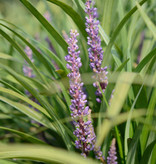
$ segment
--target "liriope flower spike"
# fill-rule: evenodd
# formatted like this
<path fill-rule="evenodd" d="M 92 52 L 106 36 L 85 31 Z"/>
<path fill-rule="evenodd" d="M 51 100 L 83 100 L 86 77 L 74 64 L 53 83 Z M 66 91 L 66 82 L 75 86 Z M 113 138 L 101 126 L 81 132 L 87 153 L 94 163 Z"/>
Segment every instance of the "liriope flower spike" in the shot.
<path fill-rule="evenodd" d="M 99 36 L 99 26 L 98 28 L 99 22 L 98 17 L 97 8 L 94 8 L 94 1 L 90 0 L 87 0 L 86 3 L 86 9 L 85 11 L 87 15 L 86 20 L 86 32 L 88 33 L 89 37 L 87 37 L 88 41 L 89 48 L 88 50 L 90 62 L 90 66 L 93 71 L 95 74 L 94 79 L 95 77 L 96 81 L 93 85 L 97 88 L 96 94 L 99 98 L 96 99 L 98 100 L 96 101 L 101 102 L 100 98 L 102 95 L 101 90 L 100 92 L 99 82 L 101 87 L 103 92 L 104 92 L 106 87 L 108 83 L 107 76 L 107 67 L 102 68 L 101 65 L 102 65 L 103 55 L 103 51 L 101 45 L 101 40 Z"/>
<path fill-rule="evenodd" d="M 115 138 L 113 138 L 111 146 L 109 152 L 108 151 L 109 156 L 107 158 L 107 164 L 118 164 L 117 160 L 116 162 L 117 158 L 116 153 L 116 148 L 115 144 L 116 142 Z"/>
<path fill-rule="evenodd" d="M 34 76 L 32 69 L 27 65 L 27 61 L 26 64 L 23 65 L 23 69 L 24 75 L 28 77 L 33 78 Z M 33 62 L 34 62 L 33 58 L 32 57 L 32 50 L 27 46 L 26 45 L 24 52 L 25 50 L 25 52 L 30 60 Z"/>
<path fill-rule="evenodd" d="M 93 150 L 94 145 L 93 144 L 95 139 L 95 135 L 92 135 L 90 129 L 90 128 L 92 125 L 92 121 L 87 119 L 87 117 L 89 114 L 89 107 L 85 105 L 87 104 L 86 96 L 82 90 L 83 84 L 81 81 L 81 77 L 80 74 L 79 69 L 81 66 L 82 65 L 80 57 L 79 58 L 80 51 L 78 50 L 79 48 L 77 44 L 77 36 L 79 35 L 76 30 L 71 30 L 70 33 L 70 37 L 67 42 L 68 42 L 69 47 L 68 48 L 68 53 L 69 53 L 65 58 L 66 61 L 68 62 L 67 67 L 70 71 L 70 74 L 69 72 L 68 76 L 70 80 L 70 89 L 69 91 L 72 98 L 71 100 L 71 104 L 70 108 L 72 112 L 72 114 L 71 115 L 74 121 L 73 121 L 75 128 L 74 134 L 77 138 L 75 142 L 76 148 L 80 149 L 82 152 L 82 154 L 85 158 L 91 150 Z"/>
<path fill-rule="evenodd" d="M 45 38 L 45 40 L 47 43 L 50 51 L 52 51 L 56 56 L 56 52 L 51 41 L 48 36 Z M 49 12 L 50 11 L 46 11 L 44 14 L 44 16 L 49 23 L 51 22 L 51 16 Z M 50 61 L 53 63 L 53 64 L 56 70 L 60 69 L 59 68 L 55 61 L 53 60 Z"/>
<path fill-rule="evenodd" d="M 24 75 L 30 78 L 34 78 L 35 76 L 33 73 L 33 71 L 31 67 L 30 68 L 28 64 L 25 60 L 25 64 L 23 65 L 23 69 Z M 32 62 L 34 62 L 33 58 L 32 49 L 31 51 L 30 47 L 26 46 L 25 49 L 26 50 L 24 50 L 28 57 L 31 61 Z M 38 99 L 36 99 L 30 94 L 31 93 L 26 90 L 25 93 L 28 97 L 31 97 L 31 100 L 39 104 L 40 103 L 36 100 Z M 36 108 L 35 110 L 37 110 Z"/>

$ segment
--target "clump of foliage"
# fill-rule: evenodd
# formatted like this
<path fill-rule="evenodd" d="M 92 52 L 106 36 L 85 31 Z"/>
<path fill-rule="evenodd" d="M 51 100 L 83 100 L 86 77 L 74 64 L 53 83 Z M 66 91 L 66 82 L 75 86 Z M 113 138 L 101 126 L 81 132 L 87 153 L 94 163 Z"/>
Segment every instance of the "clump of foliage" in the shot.
<path fill-rule="evenodd" d="M 19 0 L 9 2 L 4 1 L 0 1 L 0 6 L 3 6 L 0 15 L 0 140 L 0 163 L 9 164 L 60 163 L 85 164 L 89 163 L 126 164 L 146 163 L 155 164 L 156 160 L 155 154 L 156 150 L 155 116 L 156 102 L 156 29 L 155 14 L 156 2 L 153 0 L 131 1 L 120 0 L 116 1 L 112 0 L 96 0 L 95 3 L 91 0 L 43 0 L 37 1 Z M 19 11 L 17 16 L 14 11 Z"/>

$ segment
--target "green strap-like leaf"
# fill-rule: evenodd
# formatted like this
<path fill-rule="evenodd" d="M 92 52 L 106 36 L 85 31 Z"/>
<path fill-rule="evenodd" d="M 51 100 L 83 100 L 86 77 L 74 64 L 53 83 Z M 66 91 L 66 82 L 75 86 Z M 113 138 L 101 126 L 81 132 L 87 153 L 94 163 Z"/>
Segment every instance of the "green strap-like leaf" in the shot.
<path fill-rule="evenodd" d="M 108 61 L 110 52 L 113 45 L 119 33 L 124 26 L 125 24 L 133 14 L 137 11 L 137 7 L 136 6 L 132 9 L 131 9 L 121 21 L 114 31 L 111 38 L 109 43 L 106 49 L 105 54 L 103 61 L 103 64 Z M 138 4 L 142 5 L 148 0 L 143 0 Z"/>
<path fill-rule="evenodd" d="M 44 142 L 30 135 L 17 130 L 12 129 L 0 126 L 0 129 L 3 130 L 9 131 L 13 133 L 18 135 L 24 139 L 33 143 L 40 144 L 46 144 Z"/>
<path fill-rule="evenodd" d="M 0 160 L 0 163 L 3 164 L 17 164 L 17 163 L 5 160 Z"/>
<path fill-rule="evenodd" d="M 155 109 L 156 103 L 156 88 L 155 88 L 151 97 L 148 108 L 146 118 L 145 122 L 146 121 L 152 123 L 153 119 L 153 117 Z M 145 125 L 144 126 L 142 130 L 141 139 L 141 143 L 142 151 L 143 153 L 147 145 L 149 135 L 150 131 L 148 127 Z M 156 81 L 155 79 L 155 83 L 156 85 Z"/>
<path fill-rule="evenodd" d="M 112 119 L 111 120 L 107 120 L 104 120 L 102 124 L 99 129 L 99 132 L 97 138 L 97 145 L 99 146 L 101 145 L 103 140 L 106 136 L 112 127 L 112 125 L 111 121 L 112 120 L 114 120 L 116 116 L 118 116 L 121 110 L 128 93 L 130 87 L 136 75 L 133 74 L 130 76 L 127 74 L 124 75 L 124 74 L 125 73 L 121 74 L 117 80 L 116 86 L 115 89 L 114 96 L 112 100 L 111 105 L 108 107 L 107 112 L 108 116 Z M 128 82 L 124 81 L 125 78 L 127 81 Z"/>
<path fill-rule="evenodd" d="M 81 155 L 71 152 L 56 148 L 48 146 L 30 145 L 26 145 L 22 144 L 20 145 L 0 145 L 0 159 L 17 158 L 22 158 L 26 159 L 33 160 L 41 161 L 46 163 L 48 162 L 53 163 L 55 162 L 67 164 L 97 164 L 99 163 L 88 158 L 83 158 Z"/>
<path fill-rule="evenodd" d="M 20 61 L 19 61 L 15 58 L 7 54 L 0 52 L 0 59 L 3 59 L 15 61 L 20 63 Z M 22 63 L 22 62 L 21 61 L 21 63 Z"/>
<path fill-rule="evenodd" d="M 20 55 L 24 56 L 23 57 L 33 69 L 40 78 L 46 83 L 43 77 L 35 66 L 31 61 L 27 55 L 25 53 L 15 41 L 7 34 L 2 30 L 0 28 L 0 33 L 4 38 L 8 40 L 13 47 L 15 47 L 15 48 L 20 54 Z"/>
<path fill-rule="evenodd" d="M 73 8 L 64 3 L 58 0 L 46 0 L 58 6 L 64 10 L 73 20 L 78 27 L 85 38 L 85 39 L 87 38 L 87 34 L 85 30 L 85 25 L 81 17 L 76 11 L 72 9 Z"/>
<path fill-rule="evenodd" d="M 6 103 L 15 108 L 29 117 L 34 120 L 41 124 L 42 124 L 48 128 L 49 128 L 55 131 L 55 128 L 51 122 L 44 116 L 40 113 L 31 108 L 27 107 L 27 106 L 17 102 L 15 102 L 2 96 L 0 96 L 0 100 Z"/>
<path fill-rule="evenodd" d="M 116 72 L 118 72 L 122 71 L 122 70 L 129 60 L 128 58 L 127 60 L 120 65 L 117 69 Z"/>
<path fill-rule="evenodd" d="M 24 101 L 38 110 L 42 113 L 44 114 L 48 117 L 50 117 L 50 116 L 44 108 L 39 105 L 28 98 L 23 96 L 20 94 L 14 91 L 1 87 L 0 88 L 0 92 L 6 93 L 15 97 L 23 101 Z"/>
<path fill-rule="evenodd" d="M 38 12 L 38 11 L 29 1 L 25 0 L 18 0 L 31 12 L 37 19 L 45 28 L 51 35 L 56 41 L 63 49 L 67 54 L 67 44 L 60 34 L 56 31 L 54 27 L 43 17 L 45 16 L 41 16 L 43 15 Z"/>
<path fill-rule="evenodd" d="M 140 162 L 140 164 L 144 164 L 147 163 L 147 164 L 151 161 L 149 161 L 154 147 L 156 144 L 156 140 L 155 140 L 150 144 L 149 144 L 145 150 L 142 158 Z"/>
<path fill-rule="evenodd" d="M 24 94 L 12 85 L 11 85 L 5 81 L 1 80 L 0 79 L 0 83 L 8 87 L 14 91 L 24 96 Z"/>
<path fill-rule="evenodd" d="M 38 42 L 35 40 L 30 36 L 22 30 L 22 29 L 15 25 L 10 22 L 6 21 L 7 20 L 0 19 L 0 21 L 2 21 L 12 26 L 14 27 L 12 28 L 15 28 L 19 30 L 24 36 L 26 36 L 35 43 L 38 47 L 49 55 L 51 59 L 52 59 L 57 63 L 55 64 L 59 64 L 58 65 L 61 69 L 65 70 L 66 73 L 70 72 L 69 71 L 66 67 L 64 63 L 60 60 L 58 56 L 51 51 L 45 46 L 39 42 Z M 7 25 L 6 27 L 8 28 Z M 47 57 L 46 59 L 48 60 Z"/>
<path fill-rule="evenodd" d="M 34 53 L 40 61 L 40 62 L 44 64 L 44 65 L 51 74 L 52 76 L 54 73 L 54 68 L 52 64 L 52 63 L 49 62 L 45 57 L 45 56 L 40 53 L 33 45 L 34 44 L 29 43 L 26 39 L 15 31 L 5 25 L 0 23 L 0 25 L 6 28 L 12 32 L 26 44 L 27 44 L 28 48 L 29 46 L 30 48 Z"/>
<path fill-rule="evenodd" d="M 66 131 L 65 130 L 64 126 L 66 125 L 62 125 L 58 119 L 57 115 L 55 114 L 55 110 L 53 108 L 46 99 L 45 99 L 39 95 L 39 93 L 32 87 L 20 76 L 14 71 L 8 67 L 1 64 L 0 63 L 0 67 L 2 67 L 4 69 L 20 83 L 34 96 L 49 114 L 50 115 L 52 120 L 54 120 L 54 123 L 53 124 L 57 131 L 62 137 L 64 141 L 65 142 L 67 147 L 69 150 L 73 149 L 72 144 Z"/>
<path fill-rule="evenodd" d="M 152 33 L 156 41 L 156 27 L 146 14 L 142 8 L 136 0 L 136 4 L 139 11 L 147 26 Z"/>
<path fill-rule="evenodd" d="M 156 54 L 156 48 L 155 48 L 145 57 L 144 58 L 135 69 L 134 71 L 136 72 L 140 72 L 144 67 Z"/>

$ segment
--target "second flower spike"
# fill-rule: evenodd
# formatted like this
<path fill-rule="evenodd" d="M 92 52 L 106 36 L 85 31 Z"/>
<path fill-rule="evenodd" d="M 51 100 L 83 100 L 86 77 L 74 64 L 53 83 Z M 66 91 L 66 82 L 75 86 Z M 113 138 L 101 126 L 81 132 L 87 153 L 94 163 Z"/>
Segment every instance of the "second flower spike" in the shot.
<path fill-rule="evenodd" d="M 97 81 L 92 85 L 97 88 L 96 95 L 98 96 L 97 101 L 100 102 L 101 102 L 100 98 L 102 95 L 100 88 L 101 87 L 102 91 L 103 92 L 104 92 L 108 83 L 107 76 L 107 67 L 103 68 L 102 68 L 103 52 L 101 45 L 101 40 L 99 34 L 99 26 L 98 28 L 99 22 L 98 17 L 97 8 L 94 7 L 94 1 L 90 0 L 87 0 L 86 3 L 86 9 L 85 11 L 87 15 L 86 20 L 86 32 L 87 32 L 89 36 L 87 37 L 88 41 L 89 48 L 88 50 L 90 62 L 90 66 L 93 71 L 95 74 L 94 79 Z M 100 87 L 99 86 L 100 84 Z"/>

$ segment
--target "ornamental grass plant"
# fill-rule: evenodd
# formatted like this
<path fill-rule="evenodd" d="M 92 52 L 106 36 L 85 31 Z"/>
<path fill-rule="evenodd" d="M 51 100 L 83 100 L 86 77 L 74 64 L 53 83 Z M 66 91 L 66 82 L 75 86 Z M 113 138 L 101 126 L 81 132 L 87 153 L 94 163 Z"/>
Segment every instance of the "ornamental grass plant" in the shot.
<path fill-rule="evenodd" d="M 53 164 L 57 163 L 74 164 L 96 164 L 100 163 L 107 164 L 156 164 L 156 128 L 155 130 L 156 107 L 156 4 L 155 0 L 50 0 L 6 0 L 1 0 L 0 3 L 0 164 Z"/>

